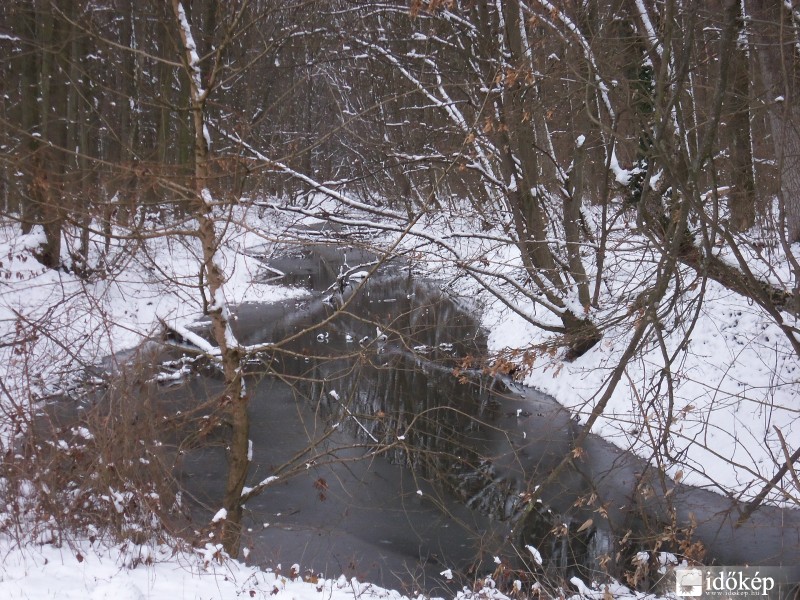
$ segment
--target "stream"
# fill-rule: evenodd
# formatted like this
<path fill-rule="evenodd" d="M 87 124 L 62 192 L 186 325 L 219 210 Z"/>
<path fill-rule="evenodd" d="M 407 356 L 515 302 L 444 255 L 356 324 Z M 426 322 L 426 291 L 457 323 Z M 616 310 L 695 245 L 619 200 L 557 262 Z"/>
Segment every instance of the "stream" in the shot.
<path fill-rule="evenodd" d="M 742 506 L 715 493 L 663 480 L 644 461 L 591 434 L 559 481 L 542 491 L 541 502 L 530 508 L 523 495 L 574 449 L 572 442 L 582 427 L 551 398 L 481 371 L 479 359 L 485 352 L 485 338 L 477 320 L 478 306 L 446 296 L 434 282 L 416 278 L 406 266 L 390 263 L 364 282 L 354 276 L 346 286 L 334 287 L 342 264 L 368 263 L 373 257 L 351 250 L 321 246 L 271 261 L 269 266 L 287 273 L 285 280 L 313 291 L 308 299 L 268 305 L 244 304 L 236 309 L 235 333 L 245 345 L 296 338 L 248 364 L 253 455 L 249 486 L 275 474 L 279 478 L 246 505 L 243 544 L 249 550 L 248 561 L 286 569 L 294 562 L 313 572 L 354 576 L 408 592 L 441 593 L 449 585 L 441 573 L 451 568 L 459 585 L 495 569 L 495 555 L 511 568 L 534 567 L 525 545 L 535 546 L 543 557 L 542 570 L 555 581 L 568 581 L 574 574 L 589 579 L 606 565 L 612 572 L 630 568 L 635 552 L 653 547 L 652 531 L 665 531 L 670 525 L 670 506 L 677 512 L 679 528 L 694 524 L 690 536 L 681 531 L 676 540 L 665 540 L 662 549 L 677 552 L 698 551 L 693 542 L 703 543 L 706 565 L 800 565 L 800 512 L 763 506 L 741 528 L 734 527 Z M 196 501 L 198 518 L 207 520 L 217 510 L 225 479 L 226 459 L 221 445 L 193 449 L 183 460 L 178 475 Z M 222 389 L 217 377 L 191 377 L 182 387 L 163 390 L 172 398 L 206 398 Z M 347 301 L 344 311 L 333 309 Z"/>

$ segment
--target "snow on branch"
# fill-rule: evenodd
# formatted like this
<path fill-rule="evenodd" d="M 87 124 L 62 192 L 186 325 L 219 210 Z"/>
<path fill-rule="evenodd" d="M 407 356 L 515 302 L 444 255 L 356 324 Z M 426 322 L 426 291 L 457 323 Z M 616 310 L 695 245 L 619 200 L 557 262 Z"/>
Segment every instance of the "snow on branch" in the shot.
<path fill-rule="evenodd" d="M 220 357 L 220 350 L 206 339 L 183 326 L 177 323 L 173 324 L 168 323 L 162 319 L 161 322 L 164 328 L 186 342 L 197 348 L 203 353 L 211 357 L 216 358 Z"/>
<path fill-rule="evenodd" d="M 193 84 L 193 92 L 194 100 L 199 100 L 205 97 L 206 93 L 203 87 L 200 66 L 200 60 L 197 49 L 186 14 L 181 2 L 174 2 L 174 8 L 181 31 L 182 38 L 186 52 L 188 65 Z"/>
<path fill-rule="evenodd" d="M 662 47 L 649 16 L 647 9 L 644 4 L 643 0 L 636 0 L 635 3 L 641 21 L 644 28 L 649 42 L 660 58 L 663 53 Z"/>
<path fill-rule="evenodd" d="M 615 121 L 615 113 L 608 95 L 608 89 L 599 74 L 599 70 L 592 50 L 584 35 L 571 19 L 547 0 L 538 0 L 540 5 L 548 11 L 551 15 L 555 15 L 558 19 L 574 36 L 582 50 L 585 57 L 591 66 L 595 81 L 600 92 L 603 104 L 611 119 Z M 522 10 L 529 10 L 524 3 L 520 3 Z M 638 4 L 642 0 L 637 0 Z"/>
<path fill-rule="evenodd" d="M 249 487 L 245 486 L 242 490 L 241 496 L 240 498 L 242 503 L 259 494 L 265 488 L 275 481 L 279 480 L 279 476 L 269 476 L 253 487 Z"/>

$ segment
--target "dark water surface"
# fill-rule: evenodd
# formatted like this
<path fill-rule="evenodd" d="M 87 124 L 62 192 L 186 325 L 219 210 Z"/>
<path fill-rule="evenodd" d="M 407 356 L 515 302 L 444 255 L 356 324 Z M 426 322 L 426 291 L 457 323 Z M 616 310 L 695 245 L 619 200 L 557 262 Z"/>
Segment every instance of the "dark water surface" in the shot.
<path fill-rule="evenodd" d="M 272 305 L 244 305 L 237 308 L 236 335 L 245 344 L 294 339 L 249 365 L 253 454 L 249 486 L 275 474 L 280 478 L 247 504 L 244 544 L 251 550 L 248 560 L 272 566 L 281 562 L 285 572 L 293 562 L 319 573 L 357 575 L 386 586 L 437 592 L 440 572 L 450 568 L 467 579 L 494 569 L 493 556 L 519 566 L 527 543 L 540 549 L 551 577 L 566 578 L 576 574 L 590 577 L 608 555 L 612 569 L 628 569 L 634 552 L 656 546 L 647 533 L 670 528 L 670 506 L 676 510 L 678 530 L 694 523 L 688 542 L 701 541 L 707 551 L 706 560 L 717 564 L 800 564 L 800 521 L 798 511 L 764 507 L 740 528 L 733 527 L 742 508 L 729 499 L 662 479 L 643 461 L 592 435 L 571 468 L 542 494 L 543 503 L 528 511 L 523 497 L 569 452 L 581 427 L 551 398 L 478 373 L 486 342 L 477 322 L 478 307 L 446 297 L 433 282 L 418 281 L 398 265 L 385 266 L 356 290 L 357 281 L 338 287 L 330 303 L 323 301 L 341 268 L 344 251 L 325 247 L 272 264 L 317 293 L 308 299 Z M 225 478 L 224 448 L 211 447 L 188 454 L 179 473 L 196 499 L 212 513 L 217 510 Z M 220 390 L 217 380 L 197 377 L 172 395 L 203 398 Z M 350 266 L 373 258 L 351 250 L 345 257 Z M 350 299 L 344 310 L 337 314 L 332 306 Z M 685 552 L 676 542 L 662 548 Z"/>

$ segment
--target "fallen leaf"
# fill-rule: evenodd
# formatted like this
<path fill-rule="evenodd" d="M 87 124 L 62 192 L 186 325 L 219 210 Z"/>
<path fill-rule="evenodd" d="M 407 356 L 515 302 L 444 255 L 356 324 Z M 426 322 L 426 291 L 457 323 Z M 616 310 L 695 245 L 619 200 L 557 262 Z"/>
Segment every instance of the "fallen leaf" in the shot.
<path fill-rule="evenodd" d="M 577 533 L 579 533 L 587 529 L 593 525 L 593 519 L 589 518 L 577 529 Z"/>

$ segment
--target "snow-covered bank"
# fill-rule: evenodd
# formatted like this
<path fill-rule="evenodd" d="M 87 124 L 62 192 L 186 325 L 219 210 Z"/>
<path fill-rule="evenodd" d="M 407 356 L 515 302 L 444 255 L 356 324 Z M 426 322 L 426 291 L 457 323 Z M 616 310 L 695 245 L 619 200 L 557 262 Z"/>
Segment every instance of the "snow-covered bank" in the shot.
<path fill-rule="evenodd" d="M 660 467 L 677 480 L 750 501 L 765 487 L 792 452 L 800 446 L 800 363 L 787 336 L 768 313 L 749 299 L 683 265 L 659 312 L 661 327 L 650 329 L 641 348 L 625 369 L 593 431 Z M 602 328 L 602 340 L 581 357 L 571 361 L 559 335 L 534 326 L 532 322 L 560 326 L 554 315 L 516 292 L 515 287 L 526 278 L 517 248 L 503 243 L 501 230 L 475 233 L 475 217 L 447 218 L 436 215 L 413 228 L 404 245 L 424 257 L 432 272 L 447 281 L 447 288 L 465 296 L 483 300 L 483 322 L 489 332 L 489 349 L 496 358 L 517 366 L 516 375 L 527 385 L 550 395 L 584 422 L 596 406 L 629 343 L 642 309 L 640 302 L 651 285 L 661 254 L 626 218 L 608 233 L 604 270 L 612 275 L 601 278 L 598 303 L 587 315 Z M 779 287 L 792 280 L 789 261 L 775 239 L 764 250 L 741 241 L 750 270 Z M 768 501 L 799 507 L 800 492 L 787 478 L 769 491 Z M 456 252 L 460 261 L 497 275 L 479 277 L 493 286 L 491 292 L 445 260 Z M 595 278 L 594 250 L 589 246 L 584 253 L 589 278 Z M 600 223 L 599 206 L 583 209 L 587 223 Z M 720 248 L 718 258 L 735 266 L 728 249 Z M 797 328 L 796 319 L 783 312 L 784 323 Z M 443 250 L 442 241 L 455 251 Z"/>
<path fill-rule="evenodd" d="M 193 323 L 203 315 L 203 299 L 197 283 L 202 257 L 197 238 L 187 235 L 157 235 L 166 227 L 155 221 L 133 240 L 124 238 L 133 232 L 118 229 L 107 253 L 102 239 L 93 238 L 89 263 L 96 271 L 85 280 L 75 273 L 44 269 L 32 252 L 42 240 L 40 228 L 21 236 L 18 224 L 5 224 L 0 230 L 0 281 L 0 375 L 6 387 L 1 401 L 9 413 L 8 405 L 38 399 L 65 389 L 82 376 L 84 367 L 96 365 L 161 333 L 161 321 L 180 327 Z M 233 305 L 248 301 L 271 302 L 306 295 L 303 289 L 265 283 L 262 261 L 248 252 L 255 248 L 271 248 L 271 238 L 262 230 L 251 229 L 245 224 L 257 219 L 241 208 L 230 217 L 231 226 L 224 228 L 224 241 L 220 250 L 228 279 L 224 292 L 227 302 Z M 16 424 L 0 418 L 0 450 L 5 450 L 10 442 L 9 432 Z M 61 258 L 68 266 L 71 261 L 66 245 Z"/>
<path fill-rule="evenodd" d="M 784 451 L 776 431 L 781 432 L 789 449 L 800 446 L 798 364 L 782 331 L 755 306 L 715 283 L 709 281 L 702 304 L 696 296 L 680 300 L 678 311 L 687 315 L 697 307 L 697 319 L 688 343 L 683 342 L 688 322 L 664 333 L 663 348 L 655 338 L 627 367 L 622 383 L 618 385 L 593 431 L 648 460 L 666 450 L 673 459 L 663 463 L 670 475 L 686 483 L 726 493 L 729 489 L 746 500 L 755 496 L 785 460 Z M 551 395 L 584 421 L 594 408 L 633 333 L 627 323 L 607 328 L 602 342 L 572 363 L 546 351 L 547 338 L 517 315 L 501 310 L 491 317 L 490 349 L 526 364 L 525 384 Z M 790 483 L 769 494 L 772 500 L 798 506 L 800 496 Z M 669 399 L 664 372 L 664 357 L 678 354 L 671 380 L 673 400 Z M 670 432 L 664 446 L 664 430 Z"/>
<path fill-rule="evenodd" d="M 167 546 L 149 547 L 118 546 L 110 547 L 98 542 L 81 541 L 59 547 L 51 545 L 29 546 L 21 550 L 6 537 L 0 536 L 0 555 L 4 560 L 0 573 L 0 596 L 6 600 L 143 600 L 147 599 L 200 600 L 247 598 L 290 600 L 401 599 L 401 594 L 352 579 L 325 579 L 310 573 L 302 573 L 300 565 L 288 565 L 282 571 L 263 570 L 221 557 L 218 548 L 213 545 L 191 552 Z"/>
<path fill-rule="evenodd" d="M 714 483 L 753 495 L 780 461 L 782 447 L 762 443 L 774 431 L 780 431 L 790 448 L 796 447 L 795 411 L 790 408 L 798 390 L 792 376 L 795 363 L 784 337 L 763 314 L 717 284 L 707 281 L 702 302 L 692 271 L 682 270 L 682 283 L 688 290 L 662 318 L 666 328 L 646 348 L 628 367 L 597 429 L 622 447 L 649 458 L 662 441 L 666 416 L 670 419 L 669 453 L 677 459 L 664 465 L 676 478 L 702 485 Z M 122 247 L 114 259 L 125 264 L 107 277 L 93 276 L 86 283 L 74 274 L 42 270 L 31 253 L 38 240 L 36 233 L 23 237 L 11 226 L 7 227 L 3 249 L 11 258 L 3 299 L 6 379 L 14 385 L 9 390 L 24 390 L 24 401 L 6 392 L 20 406 L 66 384 L 82 365 L 95 364 L 109 353 L 133 346 L 157 332 L 160 318 L 180 329 L 203 313 L 196 279 L 200 255 L 191 238 L 157 237 L 139 243 L 135 254 Z M 439 240 L 456 250 L 463 260 L 476 261 L 513 280 L 520 277 L 518 255 L 495 234 L 470 235 L 474 226 L 469 219 L 439 218 L 414 225 L 409 234 L 394 230 L 379 241 L 386 247 L 396 244 L 452 288 L 472 298 L 480 296 L 485 304 L 484 322 L 490 330 L 490 347 L 498 356 L 518 364 L 526 384 L 545 390 L 584 419 L 590 411 L 627 342 L 636 312 L 636 299 L 651 263 L 641 257 L 642 240 L 628 230 L 612 240 L 608 260 L 619 277 L 605 281 L 600 306 L 591 316 L 603 324 L 604 340 L 576 361 L 567 361 L 555 338 L 520 318 L 520 311 L 542 321 L 548 318 L 517 298 L 499 277 L 494 280 L 502 300 L 480 289 L 443 250 Z M 249 300 L 287 298 L 304 292 L 257 282 L 261 264 L 252 250 L 269 254 L 273 242 L 291 242 L 285 229 L 261 226 L 258 211 L 241 209 L 227 224 L 223 255 L 229 277 L 225 294 L 231 304 Z M 51 549 L 64 561 L 82 561 L 71 550 L 32 546 L 27 539 L 19 549 L 8 549 L 10 573 L 23 573 L 28 554 L 47 556 L 39 577 L 48 581 Z M 673 406 L 653 402 L 666 384 L 662 377 L 664 353 L 681 357 L 672 373 Z M 697 310 L 689 345 L 682 344 L 691 310 Z M 142 581 L 162 581 L 166 567 L 158 565 Z M 4 420 L 9 442 L 16 423 L 11 409 Z M 135 584 L 142 593 L 161 598 L 163 590 Z M 80 589 L 102 595 L 83 578 L 73 584 Z M 330 215 L 340 207 L 327 200 L 317 208 Z M 197 568 L 188 570 L 192 583 L 174 583 L 192 591 Z M 250 590 L 225 586 L 224 594 L 250 594 Z M 269 591 L 252 589 L 256 595 L 272 593 L 268 574 L 261 574 Z M 186 558 L 171 561 L 172 569 L 182 568 Z M 80 545 L 79 555 L 85 559 L 92 549 Z M 224 568 L 239 572 L 240 567 L 226 561 Z M 756 422 L 748 415 L 757 410 L 762 418 Z M 731 456 L 739 465 L 731 469 Z"/>
<path fill-rule="evenodd" d="M 287 600 L 406 600 L 427 598 L 420 590 L 408 595 L 343 576 L 331 578 L 306 570 L 300 564 L 285 565 L 281 568 L 262 570 L 225 557 L 217 546 L 210 544 L 193 552 L 164 545 L 153 547 L 125 545 L 108 546 L 100 542 L 80 541 L 59 547 L 49 544 L 28 546 L 22 549 L 6 536 L 0 535 L 0 555 L 4 558 L 0 573 L 0 596 L 5 600 L 200 600 L 232 600 L 240 598 Z M 659 600 L 655 595 L 637 593 L 618 583 L 586 585 L 575 579 L 575 585 L 581 592 L 561 596 L 566 599 L 604 600 L 610 597 L 625 600 Z M 511 600 L 509 596 L 498 590 L 491 576 L 477 580 L 474 590 L 466 587 L 455 594 L 455 600 Z M 528 591 L 518 580 L 511 597 L 537 592 L 538 586 Z"/>

